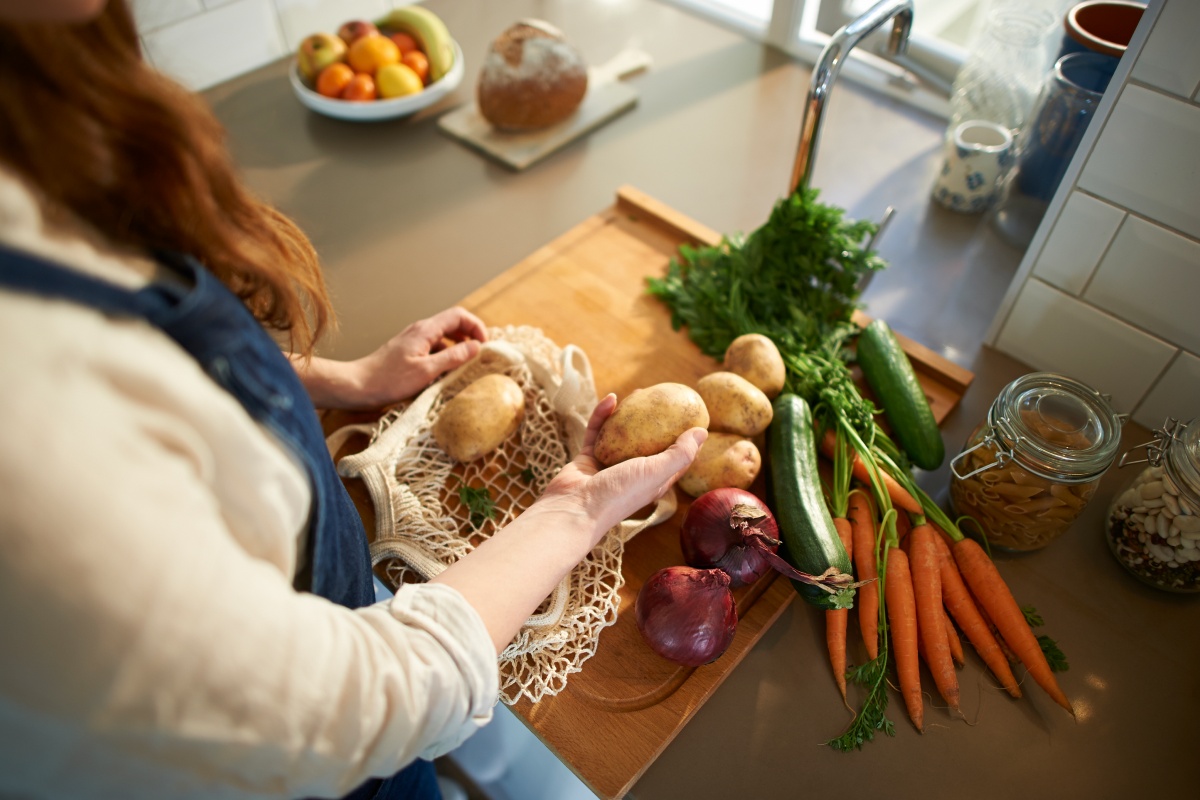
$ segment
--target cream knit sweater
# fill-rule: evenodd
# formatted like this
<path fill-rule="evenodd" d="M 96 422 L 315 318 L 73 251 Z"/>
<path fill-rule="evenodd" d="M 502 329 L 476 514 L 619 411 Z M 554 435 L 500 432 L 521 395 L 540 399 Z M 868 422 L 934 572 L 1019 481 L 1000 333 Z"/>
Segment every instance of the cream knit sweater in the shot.
<path fill-rule="evenodd" d="M 0 290 L 0 796 L 48 798 L 244 798 L 343 794 L 371 775 L 388 775 L 418 756 L 430 758 L 450 750 L 490 719 L 499 686 L 494 648 L 480 618 L 454 589 L 429 584 L 402 589 L 392 601 L 353 611 L 291 588 L 310 500 L 304 476 L 286 453 L 168 337 L 141 321 L 114 321 L 83 305 Z M 24 184 L 0 170 L 0 241 L 129 288 L 143 285 L 154 273 L 154 264 L 91 239 L 82 225 L 50 222 Z"/>

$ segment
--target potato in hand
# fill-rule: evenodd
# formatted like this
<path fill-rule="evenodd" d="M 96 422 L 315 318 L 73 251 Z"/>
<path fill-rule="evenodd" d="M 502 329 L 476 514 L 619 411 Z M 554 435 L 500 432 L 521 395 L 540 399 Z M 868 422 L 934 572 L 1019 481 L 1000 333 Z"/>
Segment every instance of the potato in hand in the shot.
<path fill-rule="evenodd" d="M 653 455 L 665 450 L 684 432 L 694 427 L 709 428 L 709 415 L 704 402 L 696 390 L 681 383 L 666 382 L 635 390 L 621 400 L 609 418 L 605 420 L 596 438 L 593 454 L 602 465 L 609 466 L 636 457 Z"/>

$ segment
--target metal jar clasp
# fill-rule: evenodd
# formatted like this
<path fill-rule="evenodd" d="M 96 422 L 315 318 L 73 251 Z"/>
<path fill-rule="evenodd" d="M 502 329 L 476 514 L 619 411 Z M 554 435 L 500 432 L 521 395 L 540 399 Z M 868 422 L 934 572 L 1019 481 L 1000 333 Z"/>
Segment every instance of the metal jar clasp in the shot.
<path fill-rule="evenodd" d="M 1013 454 L 1011 450 L 1006 450 L 997 446 L 995 460 L 981 466 L 965 475 L 960 473 L 958 465 L 965 457 L 979 448 L 989 445 L 998 445 L 998 441 L 995 436 L 990 433 L 978 443 L 971 447 L 964 450 L 952 459 L 950 463 L 950 469 L 955 478 L 964 480 L 994 467 L 1003 466 L 1013 459 Z"/>

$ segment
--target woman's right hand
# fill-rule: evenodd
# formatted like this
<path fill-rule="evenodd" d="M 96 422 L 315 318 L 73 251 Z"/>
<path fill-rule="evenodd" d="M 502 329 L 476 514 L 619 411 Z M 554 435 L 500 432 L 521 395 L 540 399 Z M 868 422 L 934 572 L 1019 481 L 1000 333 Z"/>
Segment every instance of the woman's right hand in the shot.
<path fill-rule="evenodd" d="M 592 453 L 599 429 L 616 407 L 616 397 L 610 394 L 601 400 L 591 416 L 581 452 L 554 477 L 540 498 L 518 517 L 431 581 L 455 588 L 478 613 L 493 640 L 497 653 L 502 652 L 532 612 L 612 527 L 662 496 L 692 463 L 708 432 L 699 427 L 683 432 L 668 449 L 656 455 L 631 459 L 603 469 Z"/>
<path fill-rule="evenodd" d="M 608 530 L 637 511 L 661 498 L 690 466 L 708 434 L 705 429 L 697 427 L 683 432 L 667 450 L 652 456 L 634 458 L 605 468 L 593 457 L 594 444 L 600 428 L 616 407 L 617 397 L 610 393 L 601 400 L 592 413 L 580 454 L 562 469 L 531 509 L 572 513 L 581 516 L 580 524 L 594 526 L 593 545 Z"/>

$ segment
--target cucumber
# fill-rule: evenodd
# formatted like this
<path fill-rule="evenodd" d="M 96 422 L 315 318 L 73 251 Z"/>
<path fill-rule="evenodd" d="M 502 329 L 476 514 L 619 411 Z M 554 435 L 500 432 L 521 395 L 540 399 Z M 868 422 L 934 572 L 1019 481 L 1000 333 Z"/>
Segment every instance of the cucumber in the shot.
<path fill-rule="evenodd" d="M 783 546 L 779 554 L 801 572 L 819 576 L 832 566 L 842 573 L 852 573 L 851 562 L 835 528 L 822 491 L 818 469 L 818 455 L 812 413 L 804 398 L 785 392 L 773 401 L 773 418 L 768 430 L 768 460 L 772 500 Z M 824 609 L 845 607 L 846 602 L 834 603 L 834 596 L 816 586 L 792 580 L 794 588 L 808 602 Z"/>
<path fill-rule="evenodd" d="M 894 439 L 908 455 L 913 464 L 925 470 L 934 470 L 941 466 L 945 457 L 944 442 L 930 406 L 910 361 L 889 326 L 881 319 L 875 319 L 862 330 L 857 343 L 857 359 L 866 380 L 879 403 L 892 429 Z"/>

